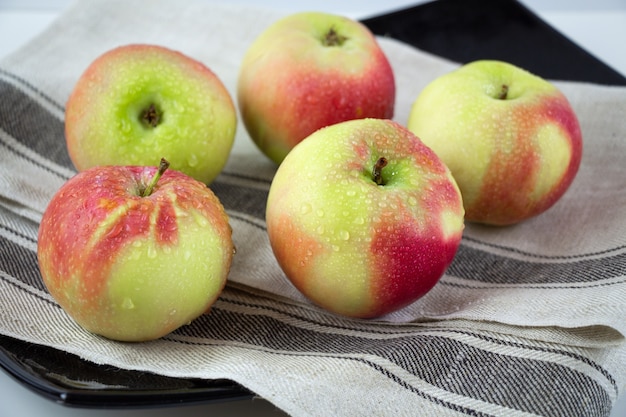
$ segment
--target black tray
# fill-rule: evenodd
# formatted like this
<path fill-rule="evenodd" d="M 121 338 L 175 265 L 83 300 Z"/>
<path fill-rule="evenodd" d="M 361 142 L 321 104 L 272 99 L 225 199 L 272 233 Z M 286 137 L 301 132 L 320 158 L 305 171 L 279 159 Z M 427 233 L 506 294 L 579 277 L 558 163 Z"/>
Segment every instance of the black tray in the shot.
<path fill-rule="evenodd" d="M 501 59 L 525 68 L 545 78 L 626 86 L 626 78 L 612 69 L 553 29 L 518 2 L 511 0 L 438 0 L 433 2 L 362 20 L 375 34 L 396 38 L 421 49 L 461 63 L 479 59 Z M 235 399 L 252 398 L 254 394 L 236 383 L 226 380 L 180 379 L 98 365 L 84 361 L 76 356 L 54 349 L 0 336 L 0 366 L 20 382 L 35 392 L 56 402 L 78 407 L 124 407 L 158 407 L 168 405 L 205 403 Z"/>
<path fill-rule="evenodd" d="M 572 81 L 583 81 L 609 85 L 626 85 L 626 77 L 614 70 L 574 43 L 540 19 L 520 3 L 512 0 L 439 0 L 362 21 L 377 35 L 388 36 L 405 42 L 418 48 L 460 63 L 481 59 L 499 59 L 515 64 L 545 78 Z"/>

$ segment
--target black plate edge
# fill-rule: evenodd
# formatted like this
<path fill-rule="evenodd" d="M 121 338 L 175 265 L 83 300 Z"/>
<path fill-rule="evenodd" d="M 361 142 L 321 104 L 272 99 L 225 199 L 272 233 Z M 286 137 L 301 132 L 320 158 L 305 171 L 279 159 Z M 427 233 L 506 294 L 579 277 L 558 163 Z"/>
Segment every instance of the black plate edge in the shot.
<path fill-rule="evenodd" d="M 112 366 L 95 364 L 84 360 L 73 354 L 42 345 L 38 345 L 6 336 L 0 334 L 0 367 L 19 384 L 44 398 L 66 406 L 82 408 L 149 408 L 182 405 L 192 405 L 254 398 L 255 394 L 237 383 L 226 379 L 210 380 L 167 377 L 146 372 L 125 370 Z M 109 374 L 115 377 L 132 376 L 132 378 L 120 378 L 132 381 L 147 379 L 154 384 L 154 389 L 125 389 L 114 384 L 101 384 L 93 385 L 94 381 L 89 380 L 99 376 Z M 31 360 L 21 357 L 27 350 L 33 357 L 37 357 L 39 361 Z M 54 367 L 59 368 L 59 373 L 47 372 Z M 60 374 L 64 367 L 67 372 L 67 378 Z M 79 380 L 76 374 L 80 374 L 85 380 Z M 74 366 L 65 367 L 67 363 Z"/>

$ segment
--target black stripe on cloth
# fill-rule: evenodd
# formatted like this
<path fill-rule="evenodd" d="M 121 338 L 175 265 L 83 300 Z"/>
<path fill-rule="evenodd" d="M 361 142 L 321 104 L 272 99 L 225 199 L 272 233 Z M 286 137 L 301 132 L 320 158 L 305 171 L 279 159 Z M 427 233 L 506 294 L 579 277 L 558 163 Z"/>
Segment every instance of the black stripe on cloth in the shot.
<path fill-rule="evenodd" d="M 611 407 L 610 395 L 595 380 L 578 371 L 556 363 L 534 359 L 529 359 L 487 351 L 444 336 L 413 334 L 409 336 L 370 339 L 356 336 L 318 331 L 310 328 L 298 327 L 266 315 L 237 313 L 218 308 L 187 326 L 176 331 L 175 334 L 195 338 L 190 342 L 172 337 L 167 339 L 183 343 L 212 345 L 217 340 L 248 345 L 252 349 L 264 348 L 278 354 L 324 357 L 358 361 L 375 368 L 386 376 L 425 398 L 451 408 L 453 404 L 430 396 L 377 361 L 364 359 L 364 357 L 377 357 L 394 364 L 431 385 L 456 394 L 498 405 L 541 415 L 561 415 L 586 417 L 607 415 Z M 469 415 L 478 412 L 472 409 Z"/>
<path fill-rule="evenodd" d="M 541 283 L 537 284 L 512 284 L 508 283 L 500 284 L 489 284 L 488 286 L 482 285 L 472 284 L 468 281 L 467 285 L 456 282 L 452 282 L 444 276 L 439 282 L 438 285 L 443 285 L 458 288 L 479 290 L 505 288 L 510 287 L 513 285 L 517 288 L 541 290 L 549 290 L 553 289 L 557 290 L 570 289 L 579 289 L 583 288 L 585 289 L 607 287 L 626 283 L 626 277 L 621 277 L 621 279 L 608 282 L 591 283 L 581 283 L 577 285 L 574 282 L 568 285 L 552 284 L 545 284 Z"/>
<path fill-rule="evenodd" d="M 575 261 L 553 263 L 525 261 L 491 253 L 462 244 L 459 248 L 453 262 L 445 273 L 464 279 L 494 284 L 546 284 L 591 283 L 597 281 L 626 276 L 626 253 L 620 253 L 602 258 L 587 259 Z"/>
<path fill-rule="evenodd" d="M 228 183 L 221 183 L 218 177 L 214 182 L 210 184 L 209 188 L 215 193 L 226 210 L 235 211 L 263 220 L 265 219 L 265 211 L 268 192 L 261 189 L 245 187 Z"/>
<path fill-rule="evenodd" d="M 626 245 L 623 245 L 599 251 L 573 255 L 544 255 L 521 250 L 517 248 L 483 241 L 475 238 L 464 235 L 463 239 L 468 242 L 474 242 L 493 249 L 498 249 L 517 254 L 523 255 L 532 258 L 550 261 L 551 260 L 573 260 L 585 257 L 608 255 L 614 252 L 626 249 Z"/>
<path fill-rule="evenodd" d="M 69 157 L 66 144 L 64 130 L 64 123 L 54 116 L 42 106 L 27 95 L 17 87 L 5 81 L 0 78 L 0 115 L 0 128 L 33 151 L 58 164 L 67 168 L 73 169 L 73 165 Z"/>
<path fill-rule="evenodd" d="M 36 252 L 30 250 L 20 245 L 1 235 L 0 236 L 0 248 L 2 248 L 0 255 L 0 269 L 21 282 L 29 286 L 38 290 L 46 290 L 39 272 L 37 257 Z M 0 229 L 4 230 L 17 235 L 16 231 L 10 229 L 4 225 L 0 223 Z M 31 240 L 28 236 L 20 235 L 21 239 Z"/>
<path fill-rule="evenodd" d="M 9 151 L 32 164 L 64 180 L 69 180 L 70 176 L 60 173 L 41 163 L 29 155 L 18 149 L 11 144 L 4 141 L 2 135 L 0 135 L 0 147 L 6 148 L 1 152 Z"/>
<path fill-rule="evenodd" d="M 227 209 L 227 213 L 229 217 L 245 223 L 262 231 L 264 231 L 267 229 L 261 224 L 252 220 L 246 216 L 240 214 L 235 211 L 228 211 Z"/>
<path fill-rule="evenodd" d="M 23 86 L 35 94 L 53 107 L 57 109 L 61 113 L 65 112 L 64 106 L 58 103 L 53 99 L 33 85 L 21 77 L 17 76 L 17 75 L 0 68 L 0 72 L 3 76 L 11 79 Z"/>
<path fill-rule="evenodd" d="M 243 173 L 235 172 L 226 169 L 219 174 L 221 175 L 228 176 L 260 184 L 265 187 L 269 190 L 272 181 L 270 180 L 261 178 Z"/>

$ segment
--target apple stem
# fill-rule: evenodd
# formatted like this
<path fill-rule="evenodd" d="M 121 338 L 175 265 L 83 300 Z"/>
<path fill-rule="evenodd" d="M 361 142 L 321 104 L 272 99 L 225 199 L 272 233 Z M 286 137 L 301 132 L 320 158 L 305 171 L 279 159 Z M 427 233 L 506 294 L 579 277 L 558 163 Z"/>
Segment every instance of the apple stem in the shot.
<path fill-rule="evenodd" d="M 382 173 L 382 169 L 387 165 L 388 161 L 385 157 L 380 157 L 376 162 L 374 165 L 372 172 L 372 176 L 374 181 L 377 185 L 384 185 L 383 182 Z"/>
<path fill-rule="evenodd" d="M 504 84 L 503 83 L 502 88 L 500 94 L 497 99 L 504 100 L 507 98 L 509 88 L 508 85 Z"/>
<path fill-rule="evenodd" d="M 161 159 L 158 169 L 152 178 L 148 185 L 140 194 L 141 197 L 146 197 L 151 195 L 157 183 L 161 177 L 169 167 L 170 163 L 164 158 Z"/>

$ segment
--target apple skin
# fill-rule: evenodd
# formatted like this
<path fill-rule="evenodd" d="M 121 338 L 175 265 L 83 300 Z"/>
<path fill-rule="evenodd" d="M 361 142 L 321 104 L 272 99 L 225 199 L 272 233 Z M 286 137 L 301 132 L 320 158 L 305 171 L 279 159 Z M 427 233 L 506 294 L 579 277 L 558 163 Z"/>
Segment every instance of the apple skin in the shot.
<path fill-rule="evenodd" d="M 361 119 L 340 123 L 320 129 L 299 143 L 287 156 L 277 171 L 270 188 L 266 210 L 267 230 L 272 249 L 281 268 L 296 288 L 313 302 L 331 312 L 350 317 L 371 318 L 395 311 L 413 302 L 428 292 L 438 281 L 455 256 L 464 228 L 464 214 L 460 192 L 450 172 L 437 156 L 407 129 L 392 121 L 379 119 Z M 387 158 L 387 165 L 381 171 L 384 185 L 379 185 L 373 180 L 372 171 L 379 157 Z"/>
<path fill-rule="evenodd" d="M 222 170 L 230 154 L 236 132 L 237 120 L 236 108 L 228 91 L 215 74 L 203 64 L 179 52 L 161 46 L 144 44 L 130 44 L 109 50 L 94 60 L 77 81 L 66 105 L 65 122 L 66 139 L 70 158 L 79 171 L 100 165 L 150 165 L 164 156 L 171 164 L 172 169 L 181 171 L 206 184 L 210 183 Z M 152 104 L 160 119 L 150 119 L 156 126 L 149 123 L 142 117 Z"/>
<path fill-rule="evenodd" d="M 421 92 L 413 104 L 407 126 L 438 154 L 451 170 L 461 190 L 468 221 L 503 226 L 517 223 L 542 213 L 555 204 L 567 190 L 577 174 L 582 154 L 582 136 L 577 116 L 564 95 L 551 83 L 509 63 L 485 60 L 472 62 L 434 80 Z M 506 98 L 499 98 L 506 85 Z"/>
<path fill-rule="evenodd" d="M 51 295 L 76 322 L 90 332 L 120 341 L 145 341 L 159 338 L 205 313 L 220 294 L 226 282 L 234 251 L 228 219 L 219 200 L 206 185 L 180 172 L 169 170 L 163 174 L 151 195 L 142 198 L 139 194 L 156 172 L 156 167 L 122 166 L 103 166 L 80 172 L 65 183 L 52 198 L 42 218 L 38 239 L 38 261 L 43 280 Z"/>
<path fill-rule="evenodd" d="M 319 12 L 303 12 L 290 15 L 277 21 L 269 27 L 249 46 L 241 65 L 237 88 L 238 106 L 247 131 L 260 150 L 276 163 L 280 164 L 288 152 L 299 142 L 321 127 L 352 119 L 365 118 L 389 118 L 393 116 L 395 100 L 395 81 L 393 71 L 387 58 L 370 31 L 361 23 L 345 17 Z M 332 29 L 335 38 L 343 38 L 343 44 L 330 46 L 323 43 Z"/>

